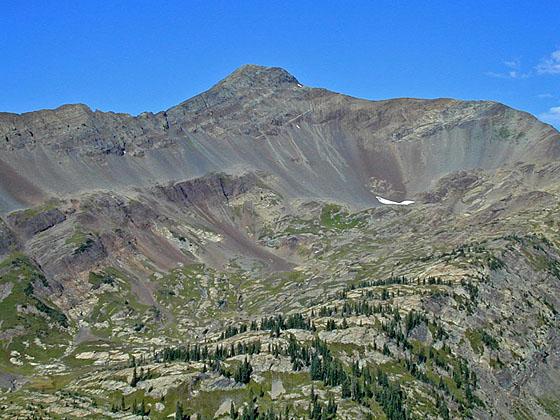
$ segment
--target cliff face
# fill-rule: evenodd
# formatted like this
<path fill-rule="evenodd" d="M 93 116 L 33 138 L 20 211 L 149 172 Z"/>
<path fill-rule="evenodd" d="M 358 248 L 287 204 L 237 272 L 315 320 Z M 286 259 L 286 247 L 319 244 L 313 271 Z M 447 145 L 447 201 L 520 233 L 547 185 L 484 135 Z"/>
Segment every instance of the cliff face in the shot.
<path fill-rule="evenodd" d="M 22 388 L 0 400 L 0 408 L 6 417 L 111 417 L 131 414 L 132 406 L 150 408 L 153 418 L 171 417 L 180 401 L 189 415 L 220 418 L 233 405 L 238 408 L 253 402 L 301 418 L 306 417 L 311 389 L 317 390 L 317 403 L 326 407 L 332 396 L 341 418 L 460 418 L 557 418 L 560 383 L 560 224 L 560 133 L 529 115 L 492 102 L 406 99 L 367 101 L 304 86 L 283 69 L 245 66 L 203 93 L 161 113 L 135 116 L 94 111 L 81 104 L 18 115 L 0 115 L 0 387 Z M 234 371 L 247 356 L 253 367 L 248 384 L 236 383 Z M 38 375 L 49 379 L 49 386 L 32 378 Z"/>

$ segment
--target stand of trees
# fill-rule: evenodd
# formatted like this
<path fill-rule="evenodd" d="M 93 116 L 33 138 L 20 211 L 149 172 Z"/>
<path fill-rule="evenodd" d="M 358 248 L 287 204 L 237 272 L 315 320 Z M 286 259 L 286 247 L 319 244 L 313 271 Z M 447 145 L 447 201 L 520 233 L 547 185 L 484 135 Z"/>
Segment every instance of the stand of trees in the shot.
<path fill-rule="evenodd" d="M 193 361 L 197 362 L 204 361 L 212 362 L 243 354 L 250 355 L 261 353 L 261 344 L 260 340 L 255 340 L 257 341 L 238 343 L 235 347 L 232 343 L 230 346 L 217 345 L 213 351 L 209 350 L 208 345 L 201 346 L 197 344 L 177 347 L 165 347 L 160 351 L 155 353 L 153 357 L 154 362 L 159 363 L 167 363 L 175 361 L 189 362 Z"/>
<path fill-rule="evenodd" d="M 246 384 L 250 382 L 251 376 L 253 369 L 249 361 L 248 361 L 246 357 L 245 360 L 239 365 L 235 371 L 234 376 L 235 381 L 237 382 Z"/>
<path fill-rule="evenodd" d="M 394 343 L 403 350 L 405 356 L 396 362 L 419 381 L 431 386 L 438 415 L 447 420 L 451 415 L 445 397 L 457 399 L 460 410 L 466 410 L 481 402 L 473 393 L 477 385 L 477 378 L 463 359 L 452 358 L 449 347 L 444 343 L 442 348 L 438 350 L 409 341 L 411 332 L 420 325 L 425 324 L 437 340 L 448 338 L 447 332 L 434 320 L 430 321 L 426 315 L 412 310 L 402 316 L 398 308 L 387 304 L 369 302 L 362 292 L 362 298 L 354 301 L 345 300 L 342 305 L 326 306 L 320 308 L 317 315 L 324 317 L 340 316 L 343 320 L 327 319 L 326 330 L 348 328 L 347 316 L 383 314 L 381 328 L 389 340 L 384 343 L 381 351 L 388 356 L 392 355 L 388 343 Z M 300 342 L 290 333 L 286 345 L 284 340 L 274 340 L 268 344 L 268 352 L 273 355 L 290 357 L 293 371 L 308 370 L 311 381 L 320 381 L 327 387 L 341 386 L 342 398 L 352 400 L 369 408 L 374 400 L 380 406 L 389 420 L 410 418 L 405 393 L 397 381 L 392 381 L 382 369 L 363 366 L 356 361 L 350 366 L 343 363 L 329 348 L 326 342 L 316 336 L 311 342 Z M 248 357 L 231 372 L 225 370 L 221 361 L 237 355 L 253 355 L 261 352 L 260 340 L 227 345 L 217 345 L 212 349 L 205 345 L 192 345 L 165 348 L 153 355 L 154 362 L 193 361 L 205 363 L 205 372 L 208 367 L 228 377 L 233 377 L 237 382 L 246 384 L 250 382 L 253 369 Z M 278 337 L 288 329 L 317 330 L 313 321 L 316 312 L 312 310 L 309 318 L 298 312 L 289 316 L 277 315 L 263 318 L 258 322 L 227 327 L 220 336 L 224 339 L 248 331 L 270 331 L 271 336 Z M 260 411 L 257 398 L 252 398 L 243 410 L 238 410 L 232 402 L 231 417 L 235 419 L 280 419 L 283 415 L 272 410 Z M 308 416 L 313 419 L 330 419 L 336 417 L 337 405 L 331 396 L 327 403 L 321 403 L 313 388 L 310 398 Z M 449 380 L 440 376 L 438 380 L 427 374 L 426 366 L 430 363 L 445 370 L 455 383 L 456 388 L 464 393 L 464 399 L 451 394 L 448 385 Z M 386 280 L 362 282 L 347 289 L 352 291 L 357 287 L 384 286 L 388 284 L 412 283 L 405 277 L 392 277 Z M 138 372 L 134 362 L 133 382 L 138 382 L 150 374 L 142 369 Z M 497 346 L 497 342 L 488 334 L 483 340 L 488 347 Z M 431 284 L 443 284 L 442 279 L 429 278 L 421 281 Z M 381 291 L 381 298 L 388 299 L 392 296 L 384 287 Z M 142 404 L 135 409 L 141 412 Z M 372 345 L 377 351 L 377 343 Z"/>

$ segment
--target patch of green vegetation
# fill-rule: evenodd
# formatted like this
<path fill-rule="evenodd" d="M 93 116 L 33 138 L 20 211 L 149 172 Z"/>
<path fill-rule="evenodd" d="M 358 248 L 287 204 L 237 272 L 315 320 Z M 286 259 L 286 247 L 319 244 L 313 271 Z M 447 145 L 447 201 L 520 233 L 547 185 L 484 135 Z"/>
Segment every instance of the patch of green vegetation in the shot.
<path fill-rule="evenodd" d="M 446 390 L 447 388 L 455 400 L 459 401 L 463 401 L 463 395 L 454 380 L 450 377 L 445 376 L 444 378 L 443 376 L 443 383 L 445 384 Z"/>
<path fill-rule="evenodd" d="M 72 374 L 55 375 L 43 376 L 35 376 L 31 378 L 30 382 L 26 384 L 25 388 L 30 390 L 39 391 L 43 393 L 52 393 L 57 391 L 61 389 L 73 380 L 77 372 L 73 372 Z"/>
<path fill-rule="evenodd" d="M 112 337 L 117 322 L 121 328 L 133 329 L 141 326 L 142 334 L 155 333 L 155 326 L 150 323 L 155 320 L 156 316 L 153 306 L 141 303 L 133 292 L 132 287 L 134 280 L 118 270 L 112 267 L 108 267 L 103 270 L 103 276 L 109 276 L 113 279 L 114 285 L 118 284 L 118 288 L 106 292 L 98 295 L 98 300 L 90 314 L 89 321 L 94 324 L 99 324 L 93 326 L 92 331 L 94 334 L 104 338 Z M 119 321 L 114 321 L 112 317 L 120 312 Z"/>
<path fill-rule="evenodd" d="M 501 126 L 496 132 L 497 137 L 502 140 L 507 140 L 513 137 L 513 133 L 512 132 L 509 128 L 505 126 Z"/>
<path fill-rule="evenodd" d="M 429 396 L 430 392 L 425 386 L 418 386 L 417 388 L 413 389 L 411 394 L 412 398 L 407 398 L 407 404 L 414 413 L 421 418 L 439 418 L 437 409 L 432 400 Z M 425 392 L 421 392 L 421 390 Z"/>
<path fill-rule="evenodd" d="M 74 247 L 73 255 L 77 255 L 85 252 L 95 244 L 95 240 L 96 236 L 95 232 L 85 232 L 79 228 L 77 228 L 72 235 L 65 240 L 65 244 L 69 245 Z"/>
<path fill-rule="evenodd" d="M 485 346 L 493 350 L 499 350 L 499 345 L 496 339 L 492 336 L 484 329 L 475 329 L 477 330 L 468 329 L 466 330 L 465 335 L 469 341 L 472 349 L 477 353 L 481 355 L 484 353 L 484 346 Z"/>
<path fill-rule="evenodd" d="M 118 349 L 122 345 L 117 338 L 113 338 L 110 340 L 97 339 L 93 341 L 83 342 L 74 347 L 72 353 L 63 358 L 65 364 L 73 370 L 74 374 L 85 373 L 92 369 L 92 361 L 89 359 L 79 359 L 74 356 L 84 352 L 105 352 L 111 349 Z"/>
<path fill-rule="evenodd" d="M 321 225 L 329 229 L 342 230 L 363 226 L 364 222 L 357 217 L 350 214 L 343 210 L 341 206 L 333 204 L 327 204 L 322 209 L 320 217 Z"/>
<path fill-rule="evenodd" d="M 102 284 L 114 285 L 115 281 L 113 277 L 110 275 L 100 272 L 101 273 L 90 272 L 88 279 L 88 280 L 92 285 L 93 290 L 94 289 L 98 289 Z"/>
<path fill-rule="evenodd" d="M 47 305 L 41 300 L 37 299 L 35 305 L 38 310 L 60 324 L 64 328 L 68 327 L 68 320 L 66 316 L 61 311 L 57 309 Z"/>
<path fill-rule="evenodd" d="M 163 301 L 171 304 L 175 306 L 183 304 L 186 302 L 198 302 L 202 297 L 202 291 L 200 283 L 200 276 L 207 274 L 212 279 L 212 273 L 206 273 L 204 265 L 198 264 L 194 264 L 173 270 L 159 279 L 154 278 L 154 281 L 160 285 L 157 290 L 158 297 Z"/>
<path fill-rule="evenodd" d="M 536 253 L 531 253 L 526 250 L 525 254 L 528 258 L 531 264 L 536 270 L 541 271 L 548 271 L 552 275 L 559 279 L 560 279 L 560 262 L 546 254 Z M 538 244 L 533 244 L 533 251 L 541 251 Z"/>
<path fill-rule="evenodd" d="M 481 330 L 480 332 L 482 340 L 483 343 L 488 347 L 493 350 L 497 350 L 499 349 L 499 345 L 497 340 L 487 332 L 485 330 Z"/>
<path fill-rule="evenodd" d="M 334 342 L 329 344 L 329 347 L 335 355 L 341 355 L 348 356 L 352 357 L 355 353 L 361 353 L 364 349 L 363 347 L 357 344 L 351 343 L 346 343 Z"/>
<path fill-rule="evenodd" d="M 45 286 L 46 280 L 42 274 L 27 257 L 22 254 L 13 254 L 0 264 L 0 284 L 11 283 L 11 292 L 0 303 L 0 311 L 3 331 L 11 331 L 12 338 L 0 350 L 0 362 L 9 371 L 25 369 L 29 368 L 28 362 L 34 363 L 48 360 L 61 354 L 68 340 L 68 319 L 58 308 L 44 299 L 36 296 L 34 285 L 41 283 Z M 24 365 L 21 367 L 9 361 L 12 352 L 18 352 Z"/>
<path fill-rule="evenodd" d="M 544 396 L 538 399 L 539 404 L 543 407 L 547 414 L 556 419 L 560 419 L 560 398 L 557 396 Z"/>
<path fill-rule="evenodd" d="M 499 358 L 495 359 L 490 357 L 489 364 L 492 368 L 493 369 L 500 369 L 504 366 L 500 359 Z"/>
<path fill-rule="evenodd" d="M 414 378 L 408 371 L 402 362 L 397 361 L 393 361 L 387 362 L 379 365 L 380 369 L 391 377 L 397 380 L 402 384 L 409 382 L 413 382 Z"/>
<path fill-rule="evenodd" d="M 288 225 L 282 233 L 283 235 L 310 234 L 318 235 L 321 230 L 321 226 L 318 221 L 314 220 L 306 220 L 298 218 L 290 218 Z M 275 235 L 273 236 L 279 236 Z"/>
<path fill-rule="evenodd" d="M 265 374 L 270 377 L 270 381 L 277 379 L 282 381 L 282 384 L 286 391 L 286 392 L 290 393 L 294 392 L 295 393 L 301 392 L 301 387 L 311 383 L 308 372 L 291 372 L 287 373 L 277 372 L 270 372 Z"/>
<path fill-rule="evenodd" d="M 241 388 L 211 391 L 202 391 L 194 398 L 189 400 L 185 405 L 187 414 L 197 414 L 202 415 L 202 418 L 213 418 L 221 404 L 229 399 L 233 401 L 236 407 L 241 407 L 251 399 L 257 396 L 259 401 L 259 411 L 263 411 L 278 403 L 271 400 L 269 392 L 271 388 L 271 380 L 266 378 L 262 383 L 257 383 L 253 381 Z"/>
<path fill-rule="evenodd" d="M 534 420 L 535 418 L 527 408 L 523 405 L 519 403 L 514 405 L 513 410 L 513 415 L 516 420 Z"/>
<path fill-rule="evenodd" d="M 505 263 L 500 259 L 492 255 L 488 255 L 490 256 L 487 256 L 485 262 L 490 269 L 491 270 L 496 271 L 505 267 Z"/>
<path fill-rule="evenodd" d="M 300 271 L 286 271 L 284 272 L 274 273 L 267 278 L 261 283 L 263 291 L 269 296 L 276 296 L 276 295 L 295 283 L 300 285 L 305 279 L 305 275 Z M 247 282 L 245 286 L 251 286 L 253 285 Z"/>
<path fill-rule="evenodd" d="M 95 242 L 92 238 L 88 237 L 85 241 L 86 242 L 81 243 L 73 252 L 74 255 L 78 255 L 81 254 L 85 252 L 93 246 Z"/>
<path fill-rule="evenodd" d="M 23 210 L 17 213 L 22 215 L 24 220 L 28 220 L 42 213 L 52 210 L 56 209 L 59 203 L 59 200 L 51 200 L 39 206 Z"/>
<path fill-rule="evenodd" d="M 89 235 L 79 230 L 76 230 L 71 236 L 67 238 L 65 242 L 67 245 L 71 245 L 77 247 L 86 242 L 88 236 Z"/>
<path fill-rule="evenodd" d="M 474 351 L 479 354 L 482 355 L 484 351 L 484 348 L 481 335 L 478 330 L 467 329 L 465 333 L 465 335 L 469 342 L 473 351 Z"/>

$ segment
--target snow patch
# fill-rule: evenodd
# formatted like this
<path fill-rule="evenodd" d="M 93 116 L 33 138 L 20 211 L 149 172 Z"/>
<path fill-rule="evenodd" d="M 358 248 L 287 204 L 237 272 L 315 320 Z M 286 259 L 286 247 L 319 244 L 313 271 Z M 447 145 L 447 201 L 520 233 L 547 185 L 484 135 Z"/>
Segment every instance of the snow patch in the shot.
<path fill-rule="evenodd" d="M 379 196 L 376 196 L 376 198 L 380 203 L 388 205 L 409 205 L 414 203 L 414 201 L 410 200 L 405 200 L 401 202 L 397 202 L 383 198 Z"/>

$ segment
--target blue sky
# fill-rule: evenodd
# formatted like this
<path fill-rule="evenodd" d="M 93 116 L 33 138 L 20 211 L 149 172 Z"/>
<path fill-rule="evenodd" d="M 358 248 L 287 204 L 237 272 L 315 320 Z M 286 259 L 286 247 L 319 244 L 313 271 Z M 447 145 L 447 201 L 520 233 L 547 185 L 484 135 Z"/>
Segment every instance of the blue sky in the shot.
<path fill-rule="evenodd" d="M 401 97 L 446 97 L 496 100 L 532 113 L 560 128 L 560 0 L 520 1 L 516 0 L 456 1 L 258 1 L 63 1 L 0 1 L 0 49 L 2 53 L 0 111 L 21 112 L 79 102 L 101 110 L 133 113 L 166 109 L 206 89 L 242 64 L 249 63 L 284 67 L 303 83 L 370 99 Z"/>

